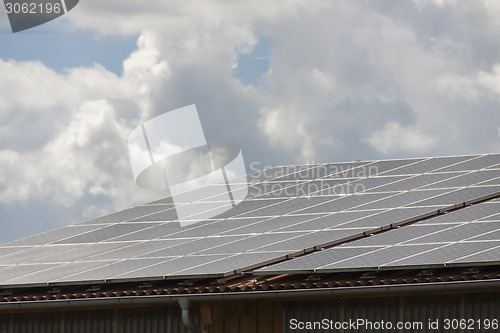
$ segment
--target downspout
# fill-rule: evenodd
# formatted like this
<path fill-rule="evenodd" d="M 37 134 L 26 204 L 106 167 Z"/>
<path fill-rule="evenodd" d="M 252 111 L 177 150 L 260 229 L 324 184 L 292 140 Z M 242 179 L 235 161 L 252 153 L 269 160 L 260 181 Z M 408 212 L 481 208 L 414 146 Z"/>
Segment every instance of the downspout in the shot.
<path fill-rule="evenodd" d="M 196 324 L 193 321 L 191 309 L 192 309 L 192 302 L 187 298 L 189 297 L 178 297 L 177 300 L 180 307 L 182 311 L 181 317 L 184 324 L 187 328 L 192 329 L 196 328 Z"/>

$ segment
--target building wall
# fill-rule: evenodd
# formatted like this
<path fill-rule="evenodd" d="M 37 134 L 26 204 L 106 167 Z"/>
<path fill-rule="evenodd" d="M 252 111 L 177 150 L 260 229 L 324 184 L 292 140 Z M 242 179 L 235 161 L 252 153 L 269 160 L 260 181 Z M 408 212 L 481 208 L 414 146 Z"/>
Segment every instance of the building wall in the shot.
<path fill-rule="evenodd" d="M 127 308 L 86 310 L 76 310 L 41 312 L 13 313 L 0 313 L 0 333 L 141 333 L 152 332 L 156 333 L 173 332 L 186 333 L 191 331 L 187 330 L 181 320 L 181 311 L 179 306 L 163 306 L 159 307 Z M 199 316 L 195 315 L 195 321 L 199 322 Z"/>
<path fill-rule="evenodd" d="M 189 331 L 182 322 L 179 305 L 107 309 L 48 311 L 44 312 L 0 313 L 0 333 L 136 333 L 159 332 L 186 333 L 190 332 L 203 333 L 260 333 L 303 332 L 484 332 L 499 332 L 500 328 L 491 327 L 493 320 L 500 321 L 500 290 L 493 290 L 489 292 L 460 294 L 422 295 L 405 295 L 385 297 L 326 299 L 306 299 L 286 301 L 239 301 L 196 304 L 193 308 L 193 320 L 199 329 Z M 292 319 L 296 324 L 321 322 L 325 319 L 332 322 L 346 322 L 362 319 L 374 325 L 382 321 L 394 324 L 421 322 L 423 326 L 400 330 L 392 330 L 362 327 L 355 329 L 300 329 L 292 326 Z M 446 329 L 444 319 L 454 320 L 466 319 L 470 329 Z M 432 330 L 428 325 L 439 319 L 439 326 Z M 489 319 L 490 329 L 485 327 Z M 480 329 L 478 321 L 483 325 Z"/>
<path fill-rule="evenodd" d="M 283 319 L 283 332 L 421 332 L 500 332 L 500 326 L 494 329 L 493 324 L 494 318 L 500 323 L 500 291 L 488 293 L 452 294 L 362 298 L 319 300 L 288 302 L 284 304 Z M 342 323 L 360 319 L 366 322 L 360 326 L 345 326 L 347 330 L 337 325 L 337 331 L 330 321 L 327 326 L 309 330 L 300 330 L 297 323 L 318 322 L 322 323 L 324 319 Z M 387 329 L 388 322 L 396 326 L 398 322 L 409 325 L 406 329 Z M 466 327 L 471 329 L 460 330 L 460 319 Z M 386 329 L 377 329 L 377 325 L 382 325 L 382 319 Z M 333 330 L 324 329 L 325 327 L 334 328 Z M 420 328 L 418 323 L 422 323 L 422 327 Z M 446 329 L 446 325 L 450 326 L 450 329 Z M 490 329 L 485 329 L 488 324 Z M 368 320 L 371 324 L 367 324 Z"/>

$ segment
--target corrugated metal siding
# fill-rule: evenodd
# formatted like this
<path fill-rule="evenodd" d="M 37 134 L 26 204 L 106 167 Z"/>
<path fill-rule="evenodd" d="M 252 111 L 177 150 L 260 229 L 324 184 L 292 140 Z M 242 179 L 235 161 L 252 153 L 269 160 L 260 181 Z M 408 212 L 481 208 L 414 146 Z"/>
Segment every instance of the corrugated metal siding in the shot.
<path fill-rule="evenodd" d="M 0 333 L 143 333 L 147 332 L 158 333 L 172 332 L 173 333 L 184 333 L 191 332 L 186 329 L 181 319 L 181 309 L 177 306 L 165 306 L 161 307 L 127 308 L 111 309 L 67 311 L 35 312 L 29 313 L 8 313 L 0 314 Z M 194 320 L 199 324 L 199 314 L 194 313 Z"/>
<path fill-rule="evenodd" d="M 365 319 L 372 322 L 389 321 L 394 324 L 398 322 L 422 322 L 423 329 L 414 328 L 401 330 L 393 329 L 392 332 L 424 332 L 428 331 L 437 332 L 496 332 L 500 329 L 483 330 L 478 327 L 477 320 L 496 319 L 500 322 L 500 292 L 492 292 L 492 293 L 434 295 L 387 297 L 371 298 L 362 298 L 290 302 L 284 304 L 283 322 L 284 332 L 385 332 L 386 330 L 365 329 L 355 330 L 350 329 L 342 330 L 333 330 L 317 329 L 305 330 L 291 329 L 290 324 L 291 319 L 295 319 L 301 322 L 321 322 L 324 318 L 338 322 L 361 319 Z M 472 319 L 476 322 L 473 330 L 445 330 L 443 322 L 445 318 L 452 319 Z M 440 328 L 436 330 L 429 330 L 427 326 L 429 321 L 435 321 L 437 318 L 440 322 Z"/>

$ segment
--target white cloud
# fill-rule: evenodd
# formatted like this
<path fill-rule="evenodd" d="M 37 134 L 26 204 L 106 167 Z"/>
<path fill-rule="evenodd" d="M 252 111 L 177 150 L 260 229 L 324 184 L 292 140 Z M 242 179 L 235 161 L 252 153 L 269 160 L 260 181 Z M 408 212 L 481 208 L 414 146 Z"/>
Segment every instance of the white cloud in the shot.
<path fill-rule="evenodd" d="M 455 75 L 444 75 L 438 79 L 437 84 L 438 89 L 443 92 L 448 94 L 451 99 L 458 99 L 477 103 L 489 99 L 494 99 L 498 100 L 500 97 L 500 64 L 495 64 L 489 73 L 481 70 L 474 74 L 465 76 Z"/>
<path fill-rule="evenodd" d="M 385 125 L 383 129 L 370 134 L 366 139 L 369 144 L 375 149 L 383 154 L 403 153 L 424 153 L 433 148 L 437 141 L 437 139 L 428 134 L 422 132 L 414 126 L 409 126 L 405 127 L 396 122 L 390 122 Z"/>
<path fill-rule="evenodd" d="M 124 75 L 119 77 L 100 66 L 70 69 L 65 73 L 57 73 L 38 62 L 20 62 L 0 60 L 0 71 L 7 74 L 0 78 L 1 123 L 0 134 L 3 138 L 0 148 L 0 202 L 7 203 L 41 201 L 67 206 L 80 204 L 81 216 L 116 209 L 153 198 L 148 192 L 135 190 L 127 150 L 127 138 L 130 130 L 136 126 L 141 115 L 148 113 L 151 99 L 150 92 L 158 82 L 168 76 L 169 70 L 166 63 L 159 60 L 152 36 L 145 31 L 138 40 L 138 48 L 124 63 Z M 97 210 L 89 203 L 98 198 L 101 206 Z"/>

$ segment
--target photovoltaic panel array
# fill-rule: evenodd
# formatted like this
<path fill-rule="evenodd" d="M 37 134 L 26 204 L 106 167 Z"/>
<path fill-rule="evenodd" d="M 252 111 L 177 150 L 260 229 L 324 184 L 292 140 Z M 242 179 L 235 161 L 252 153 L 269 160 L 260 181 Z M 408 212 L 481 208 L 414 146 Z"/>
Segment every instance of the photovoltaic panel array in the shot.
<path fill-rule="evenodd" d="M 376 257 L 387 255 L 395 248 L 394 253 L 409 253 L 409 255 L 379 264 L 414 265 L 415 258 L 405 262 L 413 250 L 433 257 L 427 261 L 440 261 L 433 256 L 437 244 L 454 253 L 458 241 L 451 237 L 441 243 L 432 238 L 415 243 L 419 235 L 431 237 L 430 229 L 438 235 L 448 229 L 456 231 L 457 235 L 470 235 L 463 247 L 464 257 L 474 258 L 484 252 L 484 259 L 488 251 L 478 249 L 483 240 L 469 241 L 468 239 L 496 232 L 477 221 L 473 227 L 465 227 L 470 221 L 438 222 L 442 216 L 452 216 L 469 208 L 437 217 L 438 223 L 430 223 L 434 218 L 408 226 L 291 260 L 287 259 L 315 249 L 326 247 L 398 226 L 417 219 L 437 215 L 439 211 L 462 203 L 500 195 L 500 154 L 481 155 L 287 166 L 266 169 L 248 176 L 242 183 L 249 182 L 249 196 L 233 209 L 206 220 L 199 217 L 206 216 L 203 211 L 195 212 L 190 218 L 193 224 L 182 227 L 176 219 L 176 211 L 171 199 L 167 198 L 106 216 L 57 229 L 0 246 L 0 285 L 43 285 L 48 283 L 63 284 L 180 278 L 221 277 L 269 263 L 284 262 L 265 268 L 261 272 L 288 271 L 305 271 L 348 269 L 365 267 L 362 258 L 371 254 Z M 206 211 L 214 208 L 221 199 L 211 187 L 226 185 L 215 185 L 197 191 L 196 197 L 203 198 Z M 376 240 L 391 232 L 406 240 L 397 243 L 358 245 L 361 241 Z M 321 256 L 335 250 L 335 257 L 353 261 L 320 261 Z M 194 195 L 185 195 L 186 206 Z M 292 266 L 305 261 L 306 266 Z M 311 264 L 318 260 L 325 265 Z M 491 201 L 492 210 L 498 206 Z M 496 239 L 486 241 L 491 245 Z M 357 252 L 360 262 L 355 262 Z"/>
<path fill-rule="evenodd" d="M 317 252 L 260 269 L 257 274 L 312 273 L 320 273 L 344 271 L 365 271 L 387 269 L 404 269 L 427 268 L 450 266 L 500 264 L 500 201 L 487 201 L 474 205 L 468 206 L 462 209 L 428 219 L 402 228 L 396 229 L 361 239 L 336 247 Z"/>

